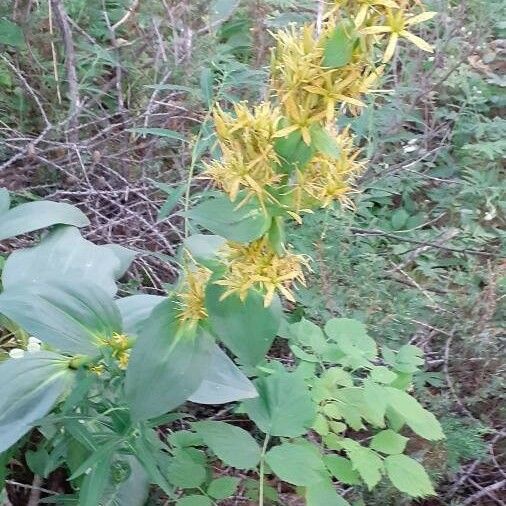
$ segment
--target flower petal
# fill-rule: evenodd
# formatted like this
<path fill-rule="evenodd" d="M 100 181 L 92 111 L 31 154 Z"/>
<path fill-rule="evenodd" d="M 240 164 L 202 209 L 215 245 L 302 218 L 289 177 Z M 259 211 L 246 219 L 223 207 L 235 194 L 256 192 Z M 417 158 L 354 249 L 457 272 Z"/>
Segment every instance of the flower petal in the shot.
<path fill-rule="evenodd" d="M 397 33 L 392 33 L 392 35 L 390 36 L 388 44 L 382 61 L 385 63 L 389 62 L 393 56 L 397 43 L 399 36 Z"/>
<path fill-rule="evenodd" d="M 437 13 L 437 12 L 432 11 L 428 11 L 407 19 L 406 20 L 404 24 L 408 26 L 418 24 L 427 21 L 431 19 L 438 14 Z"/>
<path fill-rule="evenodd" d="M 408 40 L 414 44 L 421 49 L 428 52 L 434 52 L 434 50 L 432 46 L 425 41 L 419 37 L 405 30 L 404 30 L 400 32 L 400 35 Z"/>
<path fill-rule="evenodd" d="M 360 32 L 367 35 L 368 34 L 374 34 L 387 33 L 392 32 L 392 28 L 388 26 L 370 26 L 372 27 L 367 27 L 360 30 Z"/>

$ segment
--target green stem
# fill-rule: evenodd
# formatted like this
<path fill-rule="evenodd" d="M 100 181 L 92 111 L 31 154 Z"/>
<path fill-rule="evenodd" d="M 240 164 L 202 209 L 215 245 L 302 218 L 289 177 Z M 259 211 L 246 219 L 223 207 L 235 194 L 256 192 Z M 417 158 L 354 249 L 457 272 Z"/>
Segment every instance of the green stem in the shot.
<path fill-rule="evenodd" d="M 260 459 L 259 476 L 259 499 L 258 506 L 264 506 L 264 485 L 265 463 L 265 457 L 269 440 L 269 434 L 266 434 L 263 445 Z"/>

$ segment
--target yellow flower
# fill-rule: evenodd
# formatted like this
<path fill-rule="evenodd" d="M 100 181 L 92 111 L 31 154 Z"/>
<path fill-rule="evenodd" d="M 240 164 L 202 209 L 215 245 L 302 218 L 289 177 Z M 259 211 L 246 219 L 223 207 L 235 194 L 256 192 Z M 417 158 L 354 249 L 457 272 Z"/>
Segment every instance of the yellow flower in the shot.
<path fill-rule="evenodd" d="M 305 284 L 303 268 L 308 266 L 308 260 L 302 255 L 298 255 L 287 251 L 284 255 L 279 255 L 273 251 L 268 242 L 265 237 L 246 245 L 228 242 L 221 253 L 222 261 L 228 269 L 222 279 L 218 280 L 216 284 L 223 286 L 227 289 L 221 297 L 223 299 L 235 293 L 244 301 L 250 289 L 260 289 L 264 295 L 264 306 L 269 307 L 277 290 L 291 301 L 295 301 L 291 288 L 293 284 L 297 282 Z"/>
<path fill-rule="evenodd" d="M 353 141 L 347 129 L 336 137 L 341 153 L 337 159 L 321 154 L 316 155 L 302 170 L 297 170 L 295 181 L 292 188 L 293 204 L 296 212 L 313 207 L 328 207 L 335 199 L 348 204 L 347 194 L 351 191 L 353 182 L 356 176 L 362 171 L 364 166 L 363 162 L 355 161 L 360 151 L 353 148 Z"/>
<path fill-rule="evenodd" d="M 128 364 L 132 343 L 131 339 L 127 335 L 118 333 L 113 333 L 112 337 L 106 339 L 102 339 L 101 341 L 103 345 L 111 349 L 111 354 L 118 362 L 119 368 L 126 369 Z M 99 364 L 90 369 L 97 374 L 101 374 L 104 369 L 103 365 Z"/>
<path fill-rule="evenodd" d="M 354 20 L 355 26 L 358 28 L 363 25 L 370 11 L 378 6 L 382 7 L 397 8 L 400 6 L 393 0 L 357 0 L 360 7 L 356 16 Z"/>
<path fill-rule="evenodd" d="M 211 271 L 203 266 L 194 267 L 190 268 L 185 265 L 182 281 L 179 288 L 176 293 L 176 303 L 179 307 L 177 317 L 182 325 L 188 324 L 190 328 L 194 327 L 208 316 L 205 306 L 205 292 L 206 286 L 211 276 Z"/>
<path fill-rule="evenodd" d="M 365 27 L 361 29 L 361 33 L 369 35 L 389 33 L 390 35 L 383 59 L 384 64 L 390 60 L 394 53 L 399 37 L 403 37 L 411 42 L 424 51 L 433 52 L 433 47 L 422 39 L 408 31 L 406 28 L 423 22 L 431 19 L 438 13 L 434 12 L 425 12 L 412 17 L 407 17 L 404 10 L 400 9 L 395 12 L 388 8 L 387 11 L 387 25 Z"/>

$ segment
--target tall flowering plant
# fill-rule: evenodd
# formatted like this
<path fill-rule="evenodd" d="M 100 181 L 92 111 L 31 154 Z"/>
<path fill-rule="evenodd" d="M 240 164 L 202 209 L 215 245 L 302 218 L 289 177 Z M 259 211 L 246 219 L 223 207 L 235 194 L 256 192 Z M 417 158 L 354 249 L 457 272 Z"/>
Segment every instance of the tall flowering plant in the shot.
<path fill-rule="evenodd" d="M 213 181 L 217 192 L 182 214 L 194 233 L 185 239 L 181 253 L 182 276 L 166 296 L 142 295 L 117 298 L 117 280 L 126 272 L 136 253 L 115 245 L 96 245 L 82 238 L 78 229 L 90 223 L 76 207 L 54 202 L 32 202 L 12 208 L 8 192 L 0 188 L 0 240 L 50 227 L 37 246 L 11 253 L 3 266 L 0 299 L 0 324 L 19 344 L 0 363 L 0 476 L 15 453 L 27 448 L 26 460 L 35 474 L 46 477 L 57 467 L 64 467 L 73 490 L 64 500 L 83 506 L 119 504 L 144 505 L 152 483 L 180 505 L 209 505 L 234 494 L 239 479 L 228 476 L 214 479 L 206 458 L 246 471 L 256 478 L 253 488 L 259 505 L 276 496 L 268 477 L 288 483 L 304 497 L 308 506 L 348 505 L 335 486 L 364 485 L 371 490 L 386 475 L 395 488 L 415 498 L 435 494 L 423 466 L 404 453 L 409 438 L 401 433 L 405 427 L 428 441 L 444 437 L 437 419 L 409 394 L 412 376 L 423 362 L 420 349 L 408 344 L 395 351 L 379 348 L 360 322 L 344 318 L 331 318 L 322 328 L 304 319 L 290 325 L 284 317 L 282 300 L 295 301 L 295 290 L 311 271 L 311 259 L 291 249 L 285 238 L 285 227 L 302 222 L 306 214 L 339 202 L 350 207 L 355 178 L 366 167 L 349 129 L 338 127 L 339 116 L 360 113 L 403 37 L 427 52 L 433 48 L 408 30 L 433 16 L 416 0 L 338 0 L 330 2 L 320 24 L 289 28 L 274 34 L 267 99 L 259 104 L 237 103 L 229 113 L 216 104 L 213 114 L 221 157 L 208 162 L 200 177 Z M 214 420 L 189 423 L 181 405 L 186 402 L 215 405 L 241 401 L 238 411 L 248 416 L 263 443 L 238 426 Z M 276 336 L 286 339 L 295 364 L 289 367 L 266 356 Z M 353 435 L 367 429 L 369 437 L 357 440 Z M 185 429 L 165 428 L 178 419 Z M 40 437 L 29 439 L 33 427 L 39 428 Z"/>

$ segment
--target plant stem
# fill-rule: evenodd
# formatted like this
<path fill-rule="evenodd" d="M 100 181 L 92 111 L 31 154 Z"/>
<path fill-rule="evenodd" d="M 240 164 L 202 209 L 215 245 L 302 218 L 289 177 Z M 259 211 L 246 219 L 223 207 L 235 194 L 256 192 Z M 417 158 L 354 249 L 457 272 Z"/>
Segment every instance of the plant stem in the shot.
<path fill-rule="evenodd" d="M 269 434 L 266 434 L 263 445 L 260 459 L 259 476 L 259 499 L 258 506 L 264 506 L 264 482 L 265 466 L 264 464 L 267 447 L 269 440 Z"/>

